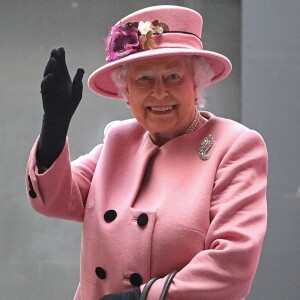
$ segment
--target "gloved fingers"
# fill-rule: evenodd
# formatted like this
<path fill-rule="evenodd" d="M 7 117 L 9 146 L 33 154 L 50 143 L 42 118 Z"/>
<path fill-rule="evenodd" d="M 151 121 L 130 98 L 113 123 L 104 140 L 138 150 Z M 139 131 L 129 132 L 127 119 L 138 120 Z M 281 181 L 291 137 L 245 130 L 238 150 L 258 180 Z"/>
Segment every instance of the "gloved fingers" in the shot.
<path fill-rule="evenodd" d="M 58 58 L 60 54 L 59 53 L 58 49 L 54 48 L 56 49 L 52 49 L 50 56 L 51 59 L 51 57 Z"/>
<path fill-rule="evenodd" d="M 44 78 L 51 73 L 54 74 L 55 67 L 56 61 L 57 60 L 53 57 L 50 57 L 50 58 L 45 68 L 43 76 Z"/>
<path fill-rule="evenodd" d="M 58 69 L 62 75 L 69 77 L 69 74 L 68 69 L 66 64 L 65 55 L 65 51 L 64 47 L 59 47 L 57 51 L 58 51 L 58 56 L 59 58 L 57 68 L 58 66 Z"/>
<path fill-rule="evenodd" d="M 83 68 L 78 68 L 76 73 L 73 79 L 73 84 L 75 83 L 82 82 L 82 79 L 85 72 Z"/>
<path fill-rule="evenodd" d="M 43 94 L 48 93 L 52 91 L 54 86 L 54 77 L 53 73 L 48 74 L 42 81 L 41 84 L 41 93 Z"/>
<path fill-rule="evenodd" d="M 82 91 L 82 79 L 85 72 L 84 69 L 80 68 L 78 68 L 76 73 L 73 79 L 73 91 L 78 91 L 78 89 L 81 89 Z"/>
<path fill-rule="evenodd" d="M 70 78 L 68 70 L 66 63 L 65 56 L 65 51 L 63 47 L 59 47 L 58 49 L 54 49 L 51 51 L 50 58 L 54 58 L 55 60 L 56 61 L 54 74 L 56 78 L 60 81 L 66 80 L 70 80 Z"/>
<path fill-rule="evenodd" d="M 83 76 L 85 72 L 84 69 L 80 68 L 78 68 L 73 80 L 72 89 L 72 94 L 74 99 L 78 104 L 82 97 L 83 86 L 82 81 Z"/>

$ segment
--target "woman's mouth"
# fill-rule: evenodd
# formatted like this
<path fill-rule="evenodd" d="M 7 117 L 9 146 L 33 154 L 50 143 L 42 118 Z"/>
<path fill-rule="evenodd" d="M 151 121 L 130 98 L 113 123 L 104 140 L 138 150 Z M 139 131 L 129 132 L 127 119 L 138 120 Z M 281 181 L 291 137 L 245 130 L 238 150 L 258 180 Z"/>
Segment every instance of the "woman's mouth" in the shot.
<path fill-rule="evenodd" d="M 155 113 L 167 113 L 172 111 L 175 107 L 175 105 L 168 105 L 164 106 L 150 106 L 148 109 Z"/>

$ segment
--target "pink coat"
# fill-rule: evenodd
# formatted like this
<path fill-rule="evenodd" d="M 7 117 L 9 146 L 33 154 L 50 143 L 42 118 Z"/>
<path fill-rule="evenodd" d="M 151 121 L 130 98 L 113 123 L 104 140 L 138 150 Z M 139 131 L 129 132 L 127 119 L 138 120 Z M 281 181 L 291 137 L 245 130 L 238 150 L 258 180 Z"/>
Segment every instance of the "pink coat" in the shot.
<path fill-rule="evenodd" d="M 147 299 L 158 300 L 167 274 L 174 270 L 179 270 L 171 285 L 166 299 L 243 300 L 249 292 L 257 267 L 266 229 L 267 215 L 266 207 L 267 155 L 265 143 L 258 133 L 230 120 L 216 117 L 210 113 L 201 112 L 208 120 L 205 125 L 191 134 L 176 137 L 160 147 L 153 144 L 148 133 L 134 120 L 112 122 L 106 129 L 104 143 L 95 147 L 91 152 L 70 163 L 68 143 L 50 169 L 43 174 L 38 174 L 35 164 L 36 143 L 33 148 L 28 163 L 26 181 L 31 205 L 36 211 L 47 216 L 83 222 L 83 229 L 80 282 L 74 300 L 97 300 L 104 294 L 122 291 L 144 284 L 154 276 L 162 277 L 153 284 Z M 213 145 L 203 152 L 210 157 L 206 160 L 201 159 L 198 153 L 201 142 L 210 135 L 215 139 Z"/>

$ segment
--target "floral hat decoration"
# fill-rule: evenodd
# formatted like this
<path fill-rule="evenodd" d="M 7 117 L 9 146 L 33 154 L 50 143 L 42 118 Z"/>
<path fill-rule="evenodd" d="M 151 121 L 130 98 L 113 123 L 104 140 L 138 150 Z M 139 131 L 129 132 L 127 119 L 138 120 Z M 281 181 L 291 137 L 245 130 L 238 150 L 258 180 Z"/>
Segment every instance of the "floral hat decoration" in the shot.
<path fill-rule="evenodd" d="M 157 57 L 161 57 L 178 55 L 199 56 L 204 57 L 210 64 L 214 72 L 214 76 L 209 84 L 213 84 L 227 77 L 231 71 L 232 67 L 228 58 L 221 54 L 203 49 L 201 38 L 203 21 L 201 15 L 197 12 L 191 9 L 179 6 L 165 5 L 159 5 L 140 10 L 129 15 L 118 22 L 112 27 L 108 35 L 105 39 L 106 49 L 106 59 L 107 63 L 92 73 L 88 80 L 88 84 L 91 90 L 97 94 L 108 98 L 123 99 L 113 81 L 111 75 L 114 69 L 121 65 L 135 61 Z"/>
<path fill-rule="evenodd" d="M 113 61 L 120 58 L 127 56 L 130 54 L 138 52 L 145 50 L 155 49 L 155 44 L 153 40 L 153 34 L 161 34 L 169 31 L 167 24 L 163 23 L 158 23 L 160 21 L 156 20 L 151 23 L 150 21 L 142 22 L 144 21 L 136 22 L 129 22 L 124 25 L 117 25 L 112 27 L 110 34 L 106 39 L 106 51 L 108 55 L 106 59 L 108 61 Z"/>

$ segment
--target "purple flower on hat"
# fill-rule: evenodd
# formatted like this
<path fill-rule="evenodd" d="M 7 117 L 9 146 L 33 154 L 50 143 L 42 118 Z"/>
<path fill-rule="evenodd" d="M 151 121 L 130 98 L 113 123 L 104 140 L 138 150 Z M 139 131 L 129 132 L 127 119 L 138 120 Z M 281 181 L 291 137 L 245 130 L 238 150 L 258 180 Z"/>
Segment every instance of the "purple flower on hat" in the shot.
<path fill-rule="evenodd" d="M 123 25 L 117 25 L 112 27 L 109 35 L 105 38 L 107 55 L 106 60 L 109 61 L 113 61 L 129 55 L 130 54 L 144 50 L 154 49 L 155 45 L 152 38 L 153 34 L 161 34 L 170 30 L 165 23 L 161 23 L 156 20 L 152 22 L 152 23 L 148 21 L 144 22 L 143 21 L 137 22 L 130 22 Z"/>
<path fill-rule="evenodd" d="M 121 58 L 130 54 L 141 50 L 140 47 L 139 34 L 138 29 L 134 27 L 129 24 L 125 24 L 127 25 L 115 26 L 112 27 L 110 35 L 106 39 L 106 50 L 107 54 L 106 61 L 113 61 L 117 59 Z"/>

